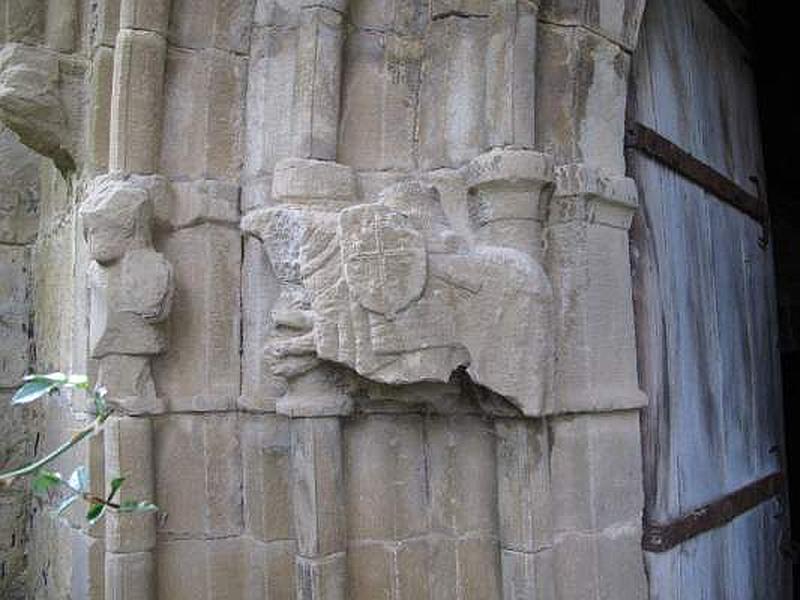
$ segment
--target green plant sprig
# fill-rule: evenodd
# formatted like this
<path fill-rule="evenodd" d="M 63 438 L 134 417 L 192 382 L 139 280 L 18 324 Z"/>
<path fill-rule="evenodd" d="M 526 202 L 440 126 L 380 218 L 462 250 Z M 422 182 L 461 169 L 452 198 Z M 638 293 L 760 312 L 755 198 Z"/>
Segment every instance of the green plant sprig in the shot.
<path fill-rule="evenodd" d="M 10 485 L 18 477 L 33 475 L 32 484 L 33 492 L 39 494 L 49 494 L 59 487 L 67 489 L 67 495 L 56 508 L 55 514 L 60 515 L 79 499 L 90 505 L 85 516 L 91 525 L 103 517 L 107 509 L 122 513 L 135 513 L 150 512 L 158 510 L 154 504 L 146 501 L 124 501 L 120 503 L 114 501 L 126 478 L 119 476 L 110 481 L 110 490 L 105 498 L 89 493 L 89 482 L 87 468 L 82 465 L 77 467 L 67 480 L 58 473 L 44 468 L 44 467 L 81 442 L 100 431 L 113 410 L 106 401 L 107 391 L 102 387 L 95 387 L 92 393 L 95 410 L 95 417 L 93 421 L 75 433 L 66 441 L 45 456 L 25 466 L 0 474 L 0 485 Z M 24 405 L 64 388 L 89 391 L 88 377 L 81 375 L 69 375 L 57 372 L 48 374 L 37 374 L 26 376 L 22 385 L 12 397 L 12 405 Z"/>

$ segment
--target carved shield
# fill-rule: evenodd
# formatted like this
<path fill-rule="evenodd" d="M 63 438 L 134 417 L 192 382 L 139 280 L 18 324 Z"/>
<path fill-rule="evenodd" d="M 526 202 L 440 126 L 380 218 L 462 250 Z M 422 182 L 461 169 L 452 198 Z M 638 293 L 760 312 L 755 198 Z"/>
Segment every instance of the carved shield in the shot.
<path fill-rule="evenodd" d="M 367 204 L 346 209 L 340 214 L 339 229 L 345 278 L 352 295 L 360 305 L 371 311 L 391 317 L 420 297 L 424 289 L 427 272 L 425 242 L 421 233 L 415 229 L 407 217 L 385 206 L 377 204 Z"/>

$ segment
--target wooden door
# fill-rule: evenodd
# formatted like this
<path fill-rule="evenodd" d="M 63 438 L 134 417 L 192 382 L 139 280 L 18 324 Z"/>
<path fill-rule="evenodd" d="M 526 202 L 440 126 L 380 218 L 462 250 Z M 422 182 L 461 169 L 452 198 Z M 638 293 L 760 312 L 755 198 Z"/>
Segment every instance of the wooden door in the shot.
<path fill-rule="evenodd" d="M 788 564 L 781 551 L 785 529 L 781 457 L 783 437 L 775 289 L 771 247 L 764 239 L 763 172 L 752 59 L 719 1 L 713 10 L 704 0 L 648 0 L 638 49 L 634 53 L 629 110 L 628 165 L 639 187 L 641 206 L 631 234 L 640 379 L 650 401 L 643 415 L 646 510 L 644 544 L 652 599 L 759 599 L 788 597 Z"/>

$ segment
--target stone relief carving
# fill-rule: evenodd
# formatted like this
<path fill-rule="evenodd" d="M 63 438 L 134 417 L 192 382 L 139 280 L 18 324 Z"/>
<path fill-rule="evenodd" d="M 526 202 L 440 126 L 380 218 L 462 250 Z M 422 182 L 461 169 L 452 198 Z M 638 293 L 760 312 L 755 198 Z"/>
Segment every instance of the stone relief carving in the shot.
<path fill-rule="evenodd" d="M 272 316 L 272 327 L 264 352 L 273 373 L 291 379 L 309 372 L 323 360 L 347 366 L 365 378 L 387 384 L 448 381 L 454 371 L 463 367 L 474 381 L 503 396 L 528 415 L 542 414 L 552 379 L 552 287 L 539 259 L 542 200 L 549 197 L 549 164 L 534 152 L 493 152 L 468 166 L 463 175 L 471 185 L 469 208 L 472 232 L 457 233 L 446 215 L 436 188 L 412 179 L 385 188 L 376 203 L 359 203 L 348 167 L 331 163 L 293 159 L 277 167 L 272 194 L 279 205 L 253 212 L 244 219 L 241 228 L 259 238 L 283 290 Z"/>
<path fill-rule="evenodd" d="M 102 176 L 95 181 L 80 211 L 91 260 L 88 278 L 90 294 L 90 355 L 100 361 L 100 381 L 106 385 L 123 407 L 135 412 L 158 412 L 163 408 L 158 406 L 150 369 L 150 357 L 165 350 L 166 338 L 160 324 L 169 315 L 174 287 L 172 267 L 166 259 L 153 248 L 151 225 L 153 218 L 154 199 L 166 193 L 165 183 L 157 177 L 132 177 L 125 180 Z"/>

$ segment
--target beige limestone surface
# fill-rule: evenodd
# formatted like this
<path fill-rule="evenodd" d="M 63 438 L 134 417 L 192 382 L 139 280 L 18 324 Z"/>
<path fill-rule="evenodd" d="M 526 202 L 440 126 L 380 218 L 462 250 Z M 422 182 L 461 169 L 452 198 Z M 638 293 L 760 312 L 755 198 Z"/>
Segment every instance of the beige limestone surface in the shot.
<path fill-rule="evenodd" d="M 90 528 L 76 511 L 56 520 L 37 508 L 28 529 L 25 490 L 0 498 L 0 510 L 27 541 L 27 563 L 0 539 L 0 559 L 15 567 L 17 586 L 32 598 L 111 600 L 467 600 L 645 598 L 645 576 L 639 544 L 642 504 L 638 409 L 645 401 L 637 382 L 627 235 L 636 202 L 636 186 L 624 176 L 623 129 L 628 68 L 643 5 L 641 0 L 1 0 L 0 10 L 0 176 L 16 182 L 0 191 L 0 323 L 10 342 L 2 347 L 1 400 L 26 369 L 83 372 L 108 386 L 117 413 L 99 438 L 57 466 L 87 463 L 95 491 L 121 473 L 129 478 L 124 497 L 150 499 L 160 507 L 157 515 L 112 516 Z M 42 440 L 28 452 L 39 456 L 91 416 L 84 397 L 53 397 L 32 423 Z"/>

